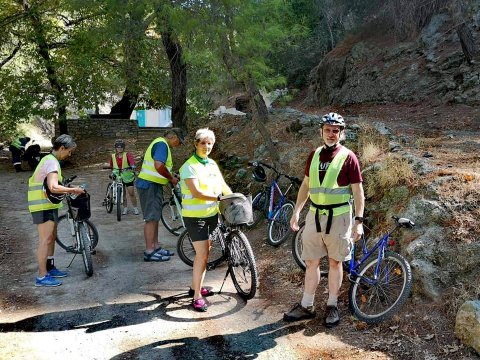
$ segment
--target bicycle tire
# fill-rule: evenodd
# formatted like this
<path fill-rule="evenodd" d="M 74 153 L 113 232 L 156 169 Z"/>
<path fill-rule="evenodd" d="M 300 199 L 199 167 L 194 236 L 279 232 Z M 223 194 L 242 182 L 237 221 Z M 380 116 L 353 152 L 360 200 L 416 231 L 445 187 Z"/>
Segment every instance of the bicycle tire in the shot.
<path fill-rule="evenodd" d="M 123 189 L 121 186 L 117 186 L 116 191 L 117 192 L 116 197 L 116 209 L 117 221 L 121 221 L 122 211 L 122 200 L 121 202 L 122 197 L 122 193 Z"/>
<path fill-rule="evenodd" d="M 177 252 L 181 260 L 187 265 L 192 267 L 196 253 L 192 242 L 187 230 L 184 230 L 177 240 Z M 224 253 L 222 240 L 218 239 L 218 235 L 213 238 L 212 242 L 212 246 L 210 250 L 207 264 L 207 268 L 214 267 L 223 261 L 223 257 Z"/>
<path fill-rule="evenodd" d="M 256 293 L 258 279 L 258 275 L 254 255 L 249 242 L 244 233 L 236 229 L 231 231 L 228 235 L 229 240 L 227 242 L 229 248 L 228 255 L 229 253 L 228 265 L 233 283 L 238 294 L 245 300 L 252 299 Z"/>
<path fill-rule="evenodd" d="M 293 214 L 294 207 L 294 203 L 290 201 L 287 201 L 275 212 L 271 220 L 268 225 L 267 235 L 267 242 L 272 246 L 277 247 L 283 243 L 291 234 L 290 221 Z"/>
<path fill-rule="evenodd" d="M 71 227 L 67 219 L 67 214 L 63 214 L 58 218 L 56 239 L 56 243 L 61 247 L 68 252 L 75 253 L 81 253 L 76 250 L 76 235 L 71 235 Z M 96 227 L 89 219 L 83 220 L 86 225 L 91 243 L 92 250 L 94 250 L 98 244 L 99 235 Z"/>
<path fill-rule="evenodd" d="M 378 282 L 374 285 L 367 283 L 364 278 L 371 279 L 376 265 L 378 261 L 377 257 L 367 260 L 358 271 L 360 276 L 355 279 L 350 286 L 349 293 L 349 307 L 352 314 L 360 320 L 368 324 L 375 324 L 386 320 L 390 318 L 400 309 L 407 299 L 410 294 L 412 286 L 412 273 L 411 268 L 407 260 L 399 254 L 387 250 L 382 261 Z"/>
<path fill-rule="evenodd" d="M 304 271 L 306 270 L 306 266 L 305 262 L 301 257 L 303 249 L 303 232 L 305 227 L 305 223 L 303 222 L 299 224 L 299 230 L 292 235 L 292 254 L 295 261 L 300 268 Z M 319 266 L 320 272 L 320 277 L 328 277 L 329 269 L 329 264 L 328 257 L 326 256 L 321 258 Z"/>
<path fill-rule="evenodd" d="M 91 243 L 86 231 L 85 224 L 81 221 L 78 225 L 79 236 L 81 243 L 81 251 L 84 265 L 86 274 L 90 278 L 93 274 L 93 263 L 92 265 Z"/>
<path fill-rule="evenodd" d="M 261 191 L 255 195 L 252 201 L 252 208 L 253 222 L 247 225 L 249 229 L 255 228 L 262 220 L 266 218 L 267 213 L 268 201 L 268 195 L 266 191 Z"/>
<path fill-rule="evenodd" d="M 111 213 L 113 209 L 113 192 L 112 183 L 110 183 L 107 187 L 104 203 L 106 208 L 107 213 Z"/>
<path fill-rule="evenodd" d="M 171 200 L 163 203 L 161 210 L 161 220 L 163 224 L 168 231 L 174 235 L 179 236 L 185 229 L 183 225 L 182 219 L 175 204 L 171 204 Z"/>

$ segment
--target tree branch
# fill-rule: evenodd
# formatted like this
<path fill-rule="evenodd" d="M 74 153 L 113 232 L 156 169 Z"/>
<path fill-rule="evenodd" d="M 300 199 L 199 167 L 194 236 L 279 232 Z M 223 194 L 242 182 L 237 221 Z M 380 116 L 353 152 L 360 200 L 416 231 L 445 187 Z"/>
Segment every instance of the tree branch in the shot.
<path fill-rule="evenodd" d="M 14 49 L 10 55 L 5 58 L 5 59 L 0 62 L 0 69 L 10 61 L 16 54 L 20 49 L 21 48 L 21 44 L 18 44 Z"/>

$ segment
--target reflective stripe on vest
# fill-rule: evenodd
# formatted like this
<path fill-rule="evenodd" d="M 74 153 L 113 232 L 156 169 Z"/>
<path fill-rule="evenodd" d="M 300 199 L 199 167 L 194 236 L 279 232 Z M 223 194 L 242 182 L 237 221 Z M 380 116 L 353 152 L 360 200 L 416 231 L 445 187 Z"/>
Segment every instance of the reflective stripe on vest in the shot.
<path fill-rule="evenodd" d="M 165 165 L 168 170 L 171 171 L 173 167 L 173 163 L 170 149 L 167 142 L 164 138 L 160 137 L 152 141 L 152 142 L 147 149 L 144 158 L 141 171 L 138 177 L 142 179 L 157 183 L 163 185 L 168 184 L 169 180 L 158 173 L 154 165 L 154 160 L 151 153 L 153 146 L 157 143 L 162 142 L 166 144 L 168 153 L 167 158 Z"/>
<path fill-rule="evenodd" d="M 350 202 L 351 196 L 351 189 L 350 185 L 342 187 L 338 185 L 337 180 L 342 167 L 349 154 L 349 150 L 342 146 L 341 150 L 334 157 L 329 165 L 322 183 L 320 183 L 319 175 L 320 153 L 323 147 L 317 148 L 312 159 L 309 171 L 309 184 L 310 198 L 313 203 L 319 205 L 332 205 Z M 345 205 L 333 209 L 333 217 L 350 211 L 350 205 Z M 320 214 L 328 214 L 328 210 L 318 210 Z M 318 211 L 315 207 L 311 206 L 309 211 Z"/>
<path fill-rule="evenodd" d="M 191 166 L 197 176 L 198 183 L 201 190 L 203 192 L 218 194 L 222 191 L 222 187 L 223 179 L 217 165 L 214 161 L 209 159 L 209 163 L 205 165 L 201 164 L 193 155 L 181 166 Z M 180 183 L 182 195 L 182 216 L 187 217 L 193 217 L 200 218 L 213 216 L 218 213 L 218 205 L 216 201 L 211 201 L 194 198 L 188 187 L 182 179 Z"/>
<path fill-rule="evenodd" d="M 61 208 L 64 205 L 60 202 L 59 204 L 54 204 L 49 201 L 43 189 L 43 179 L 41 183 L 35 182 L 35 178 L 37 173 L 47 159 L 52 158 L 57 162 L 58 166 L 58 179 L 60 184 L 63 179 L 60 166 L 57 159 L 51 154 L 50 154 L 41 159 L 33 174 L 29 179 L 28 188 L 28 206 L 29 212 L 34 212 Z"/>
<path fill-rule="evenodd" d="M 129 171 L 123 171 L 121 175 L 123 182 L 128 183 L 130 183 L 134 181 L 135 177 L 133 171 L 127 170 Z M 112 159 L 113 171 L 118 177 L 118 172 L 114 171 L 120 168 L 117 163 L 116 154 L 112 154 Z M 122 159 L 122 165 L 121 169 L 124 169 L 129 166 L 127 156 L 125 152 L 123 152 Z"/>

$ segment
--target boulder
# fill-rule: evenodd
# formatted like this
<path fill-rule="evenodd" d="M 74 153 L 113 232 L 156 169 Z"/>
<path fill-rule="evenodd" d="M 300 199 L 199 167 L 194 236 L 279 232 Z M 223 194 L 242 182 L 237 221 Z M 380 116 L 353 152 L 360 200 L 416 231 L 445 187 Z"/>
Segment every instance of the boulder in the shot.
<path fill-rule="evenodd" d="M 455 335 L 465 344 L 472 347 L 480 356 L 480 300 L 466 301 L 460 308 L 457 314 L 455 324 Z"/>

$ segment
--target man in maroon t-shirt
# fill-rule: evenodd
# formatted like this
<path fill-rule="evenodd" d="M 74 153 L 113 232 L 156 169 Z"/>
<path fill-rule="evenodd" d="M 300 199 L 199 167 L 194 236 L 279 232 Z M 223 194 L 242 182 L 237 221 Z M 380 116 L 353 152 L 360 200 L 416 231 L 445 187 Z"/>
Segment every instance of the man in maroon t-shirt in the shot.
<path fill-rule="evenodd" d="M 299 214 L 309 197 L 312 204 L 306 218 L 303 234 L 303 244 L 302 257 L 306 265 L 304 293 L 301 302 L 296 304 L 290 312 L 284 314 L 284 321 L 293 321 L 311 318 L 315 317 L 314 297 L 320 278 L 319 266 L 321 258 L 328 255 L 329 263 L 329 271 L 328 282 L 329 293 L 324 321 L 327 327 L 335 327 L 340 321 L 337 301 L 343 277 L 342 262 L 350 259 L 353 242 L 359 239 L 363 233 L 364 196 L 360 166 L 357 158 L 354 153 L 339 143 L 344 138 L 345 122 L 341 115 L 334 113 L 329 113 L 322 117 L 321 136 L 324 142 L 324 146 L 318 148 L 309 155 L 305 169 L 305 176 L 298 193 L 295 209 L 291 221 L 291 226 L 294 231 L 298 231 Z M 355 209 L 352 208 L 351 197 L 353 193 Z M 356 216 L 352 221 L 352 210 Z"/>

